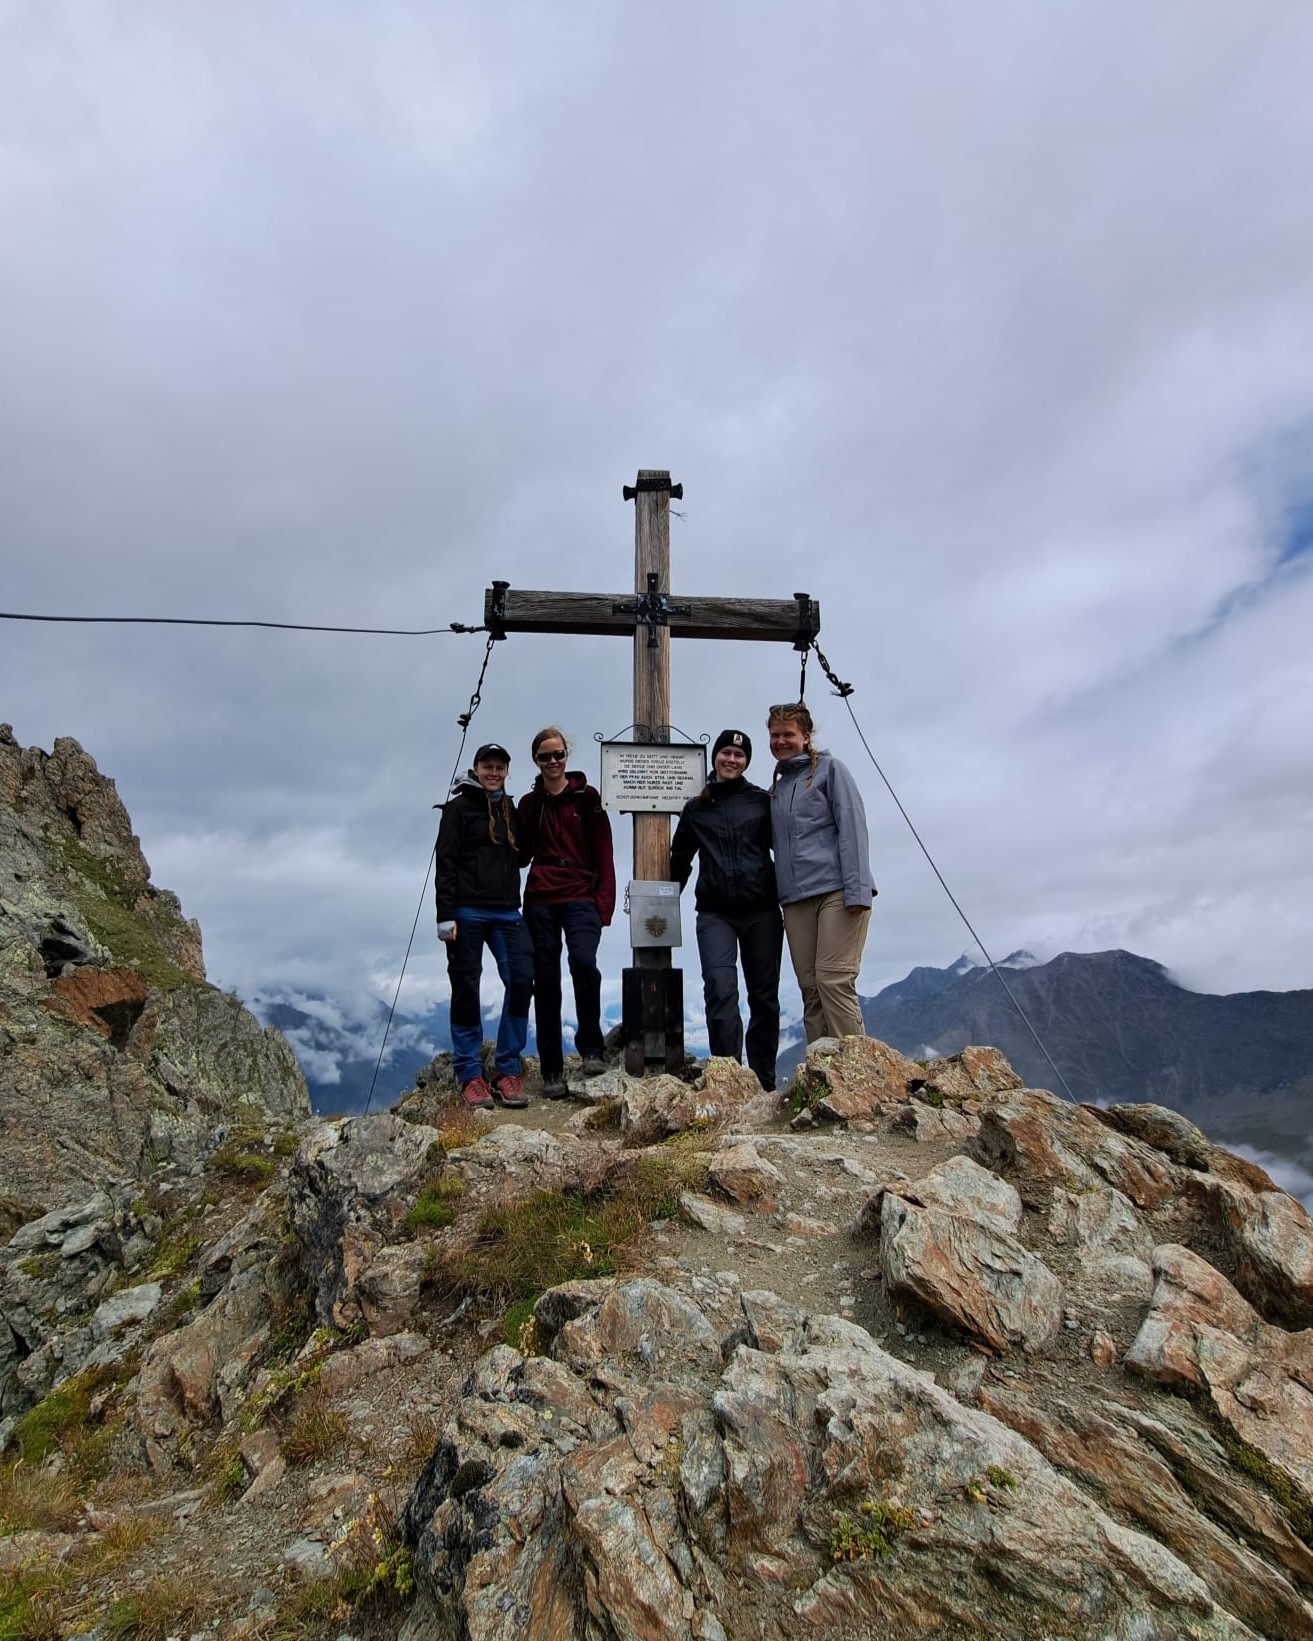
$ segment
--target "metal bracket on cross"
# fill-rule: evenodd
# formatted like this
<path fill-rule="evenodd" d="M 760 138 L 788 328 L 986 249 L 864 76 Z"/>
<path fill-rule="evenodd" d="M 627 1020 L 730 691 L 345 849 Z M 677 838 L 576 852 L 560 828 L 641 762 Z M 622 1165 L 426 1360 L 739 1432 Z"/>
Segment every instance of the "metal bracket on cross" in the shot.
<path fill-rule="evenodd" d="M 633 613 L 636 628 L 646 624 L 648 631 L 647 648 L 657 648 L 657 627 L 668 627 L 671 614 L 692 617 L 691 605 L 671 605 L 667 594 L 658 591 L 658 574 L 647 573 L 647 593 L 634 595 L 633 601 L 615 601 L 612 606 L 613 613 L 622 614 Z"/>
<path fill-rule="evenodd" d="M 494 580 L 490 593 L 485 599 L 485 623 L 493 639 L 499 641 L 506 639 L 505 621 L 507 613 L 506 606 L 506 597 L 510 584 L 507 580 Z"/>

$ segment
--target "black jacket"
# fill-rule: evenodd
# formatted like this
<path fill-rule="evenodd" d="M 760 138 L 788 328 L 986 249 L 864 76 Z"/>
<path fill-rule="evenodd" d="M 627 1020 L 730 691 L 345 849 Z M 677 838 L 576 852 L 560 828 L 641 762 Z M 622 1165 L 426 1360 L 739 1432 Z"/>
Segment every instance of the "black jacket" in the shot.
<path fill-rule="evenodd" d="M 695 854 L 700 860 L 695 900 L 699 910 L 724 913 L 744 912 L 778 904 L 774 869 L 771 854 L 771 818 L 769 793 L 740 777 L 730 781 L 712 781 L 704 794 L 689 801 L 683 809 L 671 847 L 671 876 L 683 887 L 689 879 Z"/>
<path fill-rule="evenodd" d="M 494 910 L 514 910 L 520 907 L 520 870 L 513 836 L 515 807 L 512 800 L 492 799 L 477 782 L 467 778 L 460 781 L 443 810 L 436 846 L 435 893 L 438 923 L 455 919 L 457 905 Z M 506 812 L 512 817 L 509 831 Z"/>

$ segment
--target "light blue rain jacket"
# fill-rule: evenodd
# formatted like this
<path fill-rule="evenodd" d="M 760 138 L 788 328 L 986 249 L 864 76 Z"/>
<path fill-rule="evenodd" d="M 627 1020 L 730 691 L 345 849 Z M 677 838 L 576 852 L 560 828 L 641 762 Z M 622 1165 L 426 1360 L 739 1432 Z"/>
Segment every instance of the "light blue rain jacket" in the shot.
<path fill-rule="evenodd" d="M 782 905 L 842 889 L 846 907 L 870 907 L 873 891 L 866 818 L 862 796 L 846 765 L 820 750 L 812 785 L 806 785 L 811 761 L 806 753 L 779 764 L 771 802 L 773 850 L 779 898 Z"/>

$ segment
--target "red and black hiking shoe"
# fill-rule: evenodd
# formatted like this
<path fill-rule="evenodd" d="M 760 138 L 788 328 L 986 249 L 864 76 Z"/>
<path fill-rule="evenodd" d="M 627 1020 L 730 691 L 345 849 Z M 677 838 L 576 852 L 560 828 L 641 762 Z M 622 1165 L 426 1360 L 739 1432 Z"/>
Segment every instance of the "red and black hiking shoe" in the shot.
<path fill-rule="evenodd" d="M 475 1109 L 483 1109 L 492 1107 L 493 1101 L 488 1085 L 480 1075 L 461 1085 L 461 1098 L 467 1107 Z"/>
<path fill-rule="evenodd" d="M 508 1108 L 522 1108 L 528 1106 L 529 1100 L 523 1089 L 521 1076 L 512 1074 L 503 1076 L 494 1083 L 492 1090 L 493 1098 L 501 1105 Z"/>

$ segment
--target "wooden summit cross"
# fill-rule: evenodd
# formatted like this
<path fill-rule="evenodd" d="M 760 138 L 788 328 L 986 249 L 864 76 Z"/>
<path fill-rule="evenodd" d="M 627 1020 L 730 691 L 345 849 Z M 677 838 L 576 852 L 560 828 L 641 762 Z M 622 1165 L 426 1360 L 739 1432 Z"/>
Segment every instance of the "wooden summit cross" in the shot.
<path fill-rule="evenodd" d="M 820 629 L 820 605 L 801 592 L 786 600 L 747 598 L 673 599 L 670 594 L 670 498 L 682 499 L 682 485 L 672 486 L 668 471 L 640 470 L 635 484 L 623 486 L 623 499 L 636 501 L 634 593 L 626 595 L 521 590 L 498 581 L 485 593 L 484 624 L 496 638 L 515 633 L 633 634 L 633 728 L 637 738 L 653 745 L 670 743 L 670 639 L 676 637 L 788 642 L 803 652 Z M 633 947 L 633 966 L 623 971 L 622 1012 L 626 1070 L 637 1076 L 649 1062 L 677 1071 L 684 1061 L 682 972 L 673 967 L 670 949 Z M 634 812 L 634 883 L 662 882 L 669 879 L 670 815 Z"/>

